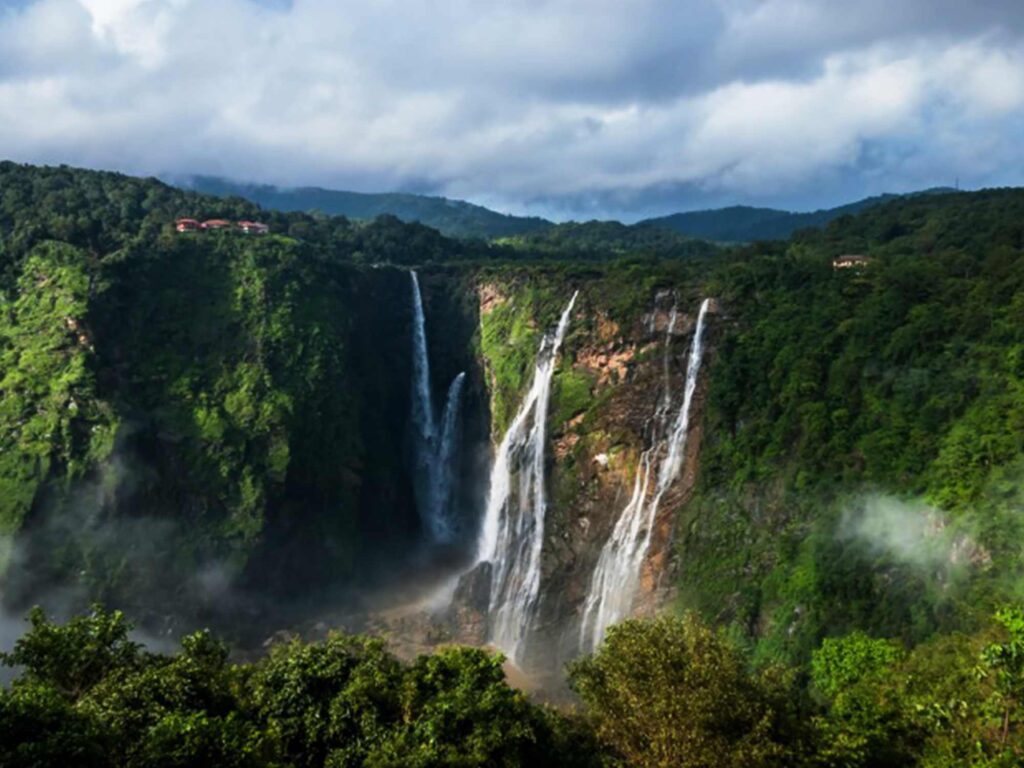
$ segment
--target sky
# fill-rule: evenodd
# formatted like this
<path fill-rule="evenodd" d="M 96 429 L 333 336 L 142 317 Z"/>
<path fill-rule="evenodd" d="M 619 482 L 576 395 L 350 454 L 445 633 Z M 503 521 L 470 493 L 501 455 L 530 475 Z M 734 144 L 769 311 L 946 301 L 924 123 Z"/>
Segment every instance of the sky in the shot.
<path fill-rule="evenodd" d="M 279 185 L 314 185 L 371 192 L 410 191 L 467 199 L 503 211 L 566 218 L 616 217 L 629 220 L 676 211 L 738 203 L 811 210 L 878 194 L 960 184 L 967 189 L 1024 183 L 1024 2 L 1020 0 L 327 0 L 0 0 L 0 158 L 37 163 L 59 163 L 175 178 L 197 173 Z"/>

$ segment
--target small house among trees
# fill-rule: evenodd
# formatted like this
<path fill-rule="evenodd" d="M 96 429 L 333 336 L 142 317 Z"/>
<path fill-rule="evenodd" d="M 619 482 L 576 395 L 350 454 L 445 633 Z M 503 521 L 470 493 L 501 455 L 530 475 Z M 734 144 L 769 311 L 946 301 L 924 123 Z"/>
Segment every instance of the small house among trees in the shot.
<path fill-rule="evenodd" d="M 239 229 L 246 234 L 254 234 L 261 235 L 269 233 L 269 226 L 263 223 L 252 221 L 240 221 L 238 224 Z"/>
<path fill-rule="evenodd" d="M 236 229 L 243 233 L 253 235 L 262 235 L 270 233 L 269 226 L 261 222 L 243 220 L 236 223 L 228 220 L 220 219 L 212 219 L 201 222 L 191 218 L 180 218 L 175 221 L 175 228 L 178 233 Z"/>
<path fill-rule="evenodd" d="M 838 256 L 833 259 L 832 264 L 834 269 L 841 269 L 862 268 L 870 263 L 871 259 L 867 256 L 859 254 L 847 254 Z"/>

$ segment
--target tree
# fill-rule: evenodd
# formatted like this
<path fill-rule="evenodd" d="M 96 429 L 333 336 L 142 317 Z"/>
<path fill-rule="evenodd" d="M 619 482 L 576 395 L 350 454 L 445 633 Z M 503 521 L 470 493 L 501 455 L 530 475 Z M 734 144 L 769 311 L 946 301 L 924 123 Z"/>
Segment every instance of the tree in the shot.
<path fill-rule="evenodd" d="M 142 667 L 116 669 L 85 696 L 79 707 L 80 711 L 91 716 L 104 732 L 111 735 L 111 753 L 117 765 L 127 768 L 185 768 L 207 766 L 222 768 L 259 768 L 269 751 L 264 734 L 240 704 L 239 669 L 227 663 L 228 649 L 204 630 L 182 638 L 182 650 L 173 656 L 150 656 Z"/>
<path fill-rule="evenodd" d="M 22 680 L 49 686 L 73 703 L 116 670 L 137 669 L 144 663 L 141 646 L 128 638 L 131 625 L 120 611 L 109 612 L 95 604 L 89 614 L 73 618 L 62 626 L 48 620 L 42 609 L 37 607 L 29 613 L 30 630 L 16 642 L 13 651 L 0 654 L 0 662 L 7 666 L 24 668 Z"/>
<path fill-rule="evenodd" d="M 400 718 L 401 664 L 387 651 L 383 640 L 336 634 L 323 643 L 307 645 L 296 642 L 275 647 L 269 656 L 257 665 L 249 683 L 249 704 L 259 722 L 277 742 L 282 755 L 289 764 L 313 768 L 328 764 L 335 768 L 361 765 Z"/>
<path fill-rule="evenodd" d="M 575 663 L 570 670 L 570 683 L 586 704 L 595 721 L 599 737 L 632 765 L 663 768 L 752 767 L 784 764 L 794 756 L 786 743 L 784 716 L 778 706 L 778 688 L 765 677 L 750 675 L 740 654 L 720 636 L 691 615 L 684 618 L 661 618 L 650 622 L 628 621 L 613 627 L 596 655 Z"/>
<path fill-rule="evenodd" d="M 856 631 L 848 635 L 838 638 L 826 638 L 812 656 L 811 669 L 813 684 L 824 696 L 832 698 L 862 679 L 884 670 L 903 657 L 902 648 L 892 640 L 872 638 L 862 632 Z"/>
<path fill-rule="evenodd" d="M 452 647 L 418 658 L 406 672 L 401 695 L 402 723 L 369 758 L 366 764 L 380 768 L 427 768 L 431 766 L 458 766 L 466 768 L 482 768 L 486 766 L 565 765 L 553 750 L 549 730 L 540 710 L 530 704 L 522 693 L 509 687 L 504 678 L 502 658 L 479 649 Z"/>
<path fill-rule="evenodd" d="M 902 648 L 892 641 L 870 637 L 861 632 L 854 632 L 844 637 L 826 639 L 812 657 L 811 668 L 812 680 L 817 692 L 824 695 L 829 705 L 827 716 L 815 718 L 818 735 L 817 761 L 821 764 L 838 768 L 854 768 L 858 766 L 898 767 L 910 764 L 920 748 L 923 734 L 908 718 L 905 702 L 897 690 L 886 684 L 898 661 L 904 656 Z"/>
<path fill-rule="evenodd" d="M 10 690 L 0 689 L 0 764 L 6 768 L 49 768 L 53 766 L 74 766 L 78 768 L 114 768 L 109 756 L 110 741 L 93 720 L 80 714 L 62 693 L 46 683 L 32 680 L 19 681 Z"/>
<path fill-rule="evenodd" d="M 986 677 L 991 675 L 1001 713 L 1001 723 L 998 741 L 1000 749 L 1007 748 L 1012 728 L 1019 726 L 1021 708 L 1024 704 L 1024 609 L 1014 606 L 1003 608 L 997 612 L 995 618 L 1006 634 L 1002 641 L 989 644 L 982 652 L 980 674 Z M 1016 757 L 1022 757 L 1018 751 Z"/>

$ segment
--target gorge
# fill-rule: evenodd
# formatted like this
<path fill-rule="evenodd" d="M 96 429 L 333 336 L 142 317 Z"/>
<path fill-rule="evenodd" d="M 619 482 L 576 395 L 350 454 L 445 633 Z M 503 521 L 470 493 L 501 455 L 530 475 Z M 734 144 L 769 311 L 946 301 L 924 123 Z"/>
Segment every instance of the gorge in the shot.
<path fill-rule="evenodd" d="M 196 626 L 213 626 L 251 654 L 281 630 L 318 638 L 332 628 L 381 631 L 416 650 L 457 642 L 497 646 L 539 680 L 559 678 L 564 663 L 598 648 L 608 626 L 627 616 L 688 609 L 740 636 L 763 662 L 805 660 L 825 635 L 844 628 L 904 636 L 909 644 L 962 625 L 1016 582 L 1012 481 L 1020 448 L 1018 270 L 1020 193 L 1014 190 L 900 199 L 791 240 L 679 257 L 653 253 L 564 255 L 447 239 L 416 225 L 387 221 L 359 225 L 182 193 L 154 182 L 106 174 L 0 164 L 6 197 L 0 211 L 4 264 L 0 455 L 3 603 L 13 618 L 36 602 L 63 616 L 98 599 L 126 610 L 150 635 L 168 640 Z M 877 533 L 888 509 L 927 511 L 935 547 L 951 547 L 940 567 Z M 178 210 L 201 216 L 267 220 L 275 234 L 257 239 L 212 233 L 202 239 L 170 230 Z M 833 270 L 832 257 L 849 251 L 873 257 L 863 270 Z"/>

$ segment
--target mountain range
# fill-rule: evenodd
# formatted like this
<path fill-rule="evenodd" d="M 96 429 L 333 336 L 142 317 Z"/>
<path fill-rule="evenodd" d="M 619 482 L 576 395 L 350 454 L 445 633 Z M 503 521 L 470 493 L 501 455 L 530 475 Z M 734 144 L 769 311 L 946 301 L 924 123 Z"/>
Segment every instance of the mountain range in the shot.
<path fill-rule="evenodd" d="M 267 185 L 240 183 L 213 176 L 192 176 L 175 186 L 219 197 L 240 197 L 256 203 L 264 208 L 286 212 L 317 212 L 329 215 L 341 215 L 358 220 L 370 220 L 382 215 L 393 215 L 405 222 L 418 222 L 431 227 L 450 237 L 490 239 L 538 232 L 552 227 L 553 223 L 541 218 L 506 215 L 465 201 L 407 193 L 362 193 L 311 187 L 284 188 Z"/>
<path fill-rule="evenodd" d="M 317 212 L 329 215 L 342 215 L 354 220 L 370 220 L 382 215 L 392 215 L 405 222 L 418 222 L 435 229 L 448 237 L 490 239 L 549 234 L 569 226 L 576 237 L 600 222 L 557 224 L 541 217 L 524 217 L 500 213 L 474 203 L 442 197 L 405 193 L 363 193 L 312 187 L 289 188 L 237 182 L 214 176 L 192 176 L 178 182 L 176 186 L 219 197 L 241 197 L 268 209 L 286 212 Z M 747 242 L 784 239 L 801 229 L 821 227 L 844 215 L 851 215 L 888 202 L 901 195 L 881 194 L 840 206 L 808 212 L 795 212 L 770 208 L 737 205 L 723 208 L 683 212 L 644 220 L 632 225 L 623 225 L 624 230 L 669 230 L 686 237 L 719 242 Z M 949 188 L 934 188 L 916 194 L 939 194 L 955 191 Z"/>

